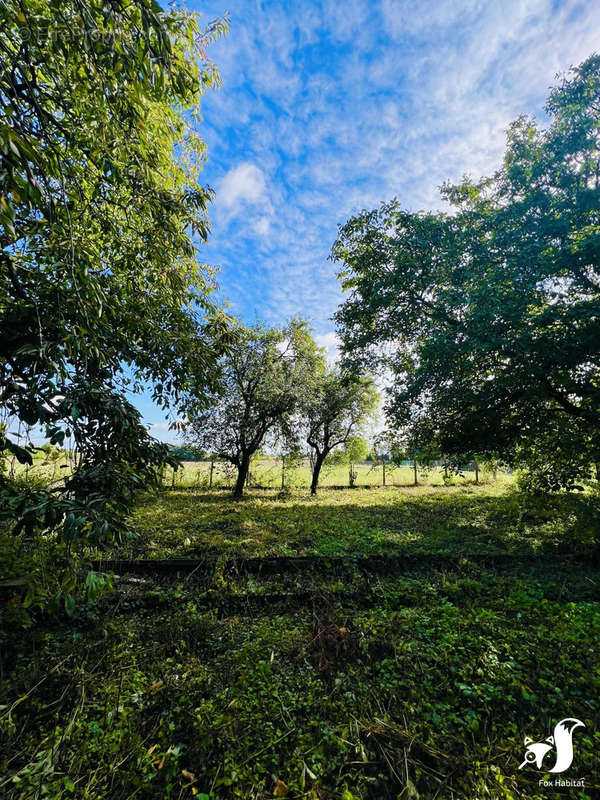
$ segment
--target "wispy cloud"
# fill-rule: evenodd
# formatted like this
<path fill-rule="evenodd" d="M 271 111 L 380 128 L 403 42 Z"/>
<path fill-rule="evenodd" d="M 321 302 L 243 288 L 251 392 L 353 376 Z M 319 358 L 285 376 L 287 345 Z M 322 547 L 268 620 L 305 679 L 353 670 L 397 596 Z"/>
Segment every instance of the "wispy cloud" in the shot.
<path fill-rule="evenodd" d="M 164 423 L 148 423 L 148 430 L 154 435 L 159 433 L 163 433 L 171 430 L 171 424 L 166 422 Z"/>
<path fill-rule="evenodd" d="M 441 207 L 438 188 L 445 179 L 458 180 L 465 172 L 477 177 L 494 169 L 502 155 L 506 128 L 517 115 L 528 112 L 544 122 L 544 101 L 557 73 L 579 62 L 599 46 L 600 18 L 595 4 L 584 0 L 506 0 L 500 4 L 481 0 L 383 0 L 379 2 L 319 0 L 302 2 L 238 0 L 231 16 L 231 33 L 210 50 L 223 75 L 223 90 L 205 97 L 203 131 L 210 151 L 205 180 L 216 187 L 212 237 L 201 257 L 220 265 L 221 295 L 231 301 L 233 312 L 275 323 L 297 314 L 306 317 L 324 338 L 332 334 L 331 316 L 341 298 L 335 267 L 327 258 L 339 224 L 355 212 L 396 195 L 408 209 Z M 219 0 L 197 5 L 210 19 L 224 11 Z"/>

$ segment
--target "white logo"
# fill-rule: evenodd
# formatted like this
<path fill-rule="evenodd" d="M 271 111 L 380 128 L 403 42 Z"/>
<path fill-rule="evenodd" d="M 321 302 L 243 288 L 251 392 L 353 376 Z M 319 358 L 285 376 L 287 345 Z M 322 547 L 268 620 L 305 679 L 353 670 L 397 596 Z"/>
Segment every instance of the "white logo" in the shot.
<path fill-rule="evenodd" d="M 573 759 L 573 747 L 572 740 L 574 729 L 581 727 L 585 727 L 584 723 L 574 718 L 565 718 L 556 724 L 553 734 L 543 741 L 535 742 L 527 736 L 524 741 L 526 746 L 525 759 L 519 767 L 521 769 L 526 766 L 535 764 L 536 768 L 541 770 L 544 757 L 554 749 L 556 758 L 554 765 L 547 771 L 551 773 L 562 773 L 570 767 Z"/>

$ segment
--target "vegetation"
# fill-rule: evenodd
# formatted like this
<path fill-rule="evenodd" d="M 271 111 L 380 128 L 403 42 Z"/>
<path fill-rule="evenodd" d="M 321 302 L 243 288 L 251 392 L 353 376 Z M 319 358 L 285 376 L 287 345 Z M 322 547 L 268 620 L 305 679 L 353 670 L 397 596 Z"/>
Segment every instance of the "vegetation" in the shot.
<path fill-rule="evenodd" d="M 284 488 L 310 488 L 312 480 L 312 466 L 310 460 L 304 455 L 284 453 L 277 457 L 255 457 L 251 462 L 246 485 L 250 488 L 281 488 L 282 476 L 284 480 Z M 212 459 L 207 461 L 184 462 L 175 468 L 166 468 L 164 472 L 164 486 L 172 488 L 179 487 L 202 489 L 233 489 L 236 470 L 227 462 Z M 354 487 L 405 486 L 414 484 L 414 467 L 407 462 L 393 463 L 383 459 L 376 461 L 353 462 Z M 437 486 L 462 485 L 476 481 L 476 475 L 472 464 L 460 468 L 460 472 L 446 475 L 442 467 L 417 465 L 418 484 Z M 319 486 L 340 488 L 350 488 L 349 462 L 347 454 L 342 450 L 338 450 L 326 459 L 321 470 Z M 482 466 L 480 472 L 483 480 L 492 480 L 494 471 Z M 511 479 L 509 475 L 496 471 L 495 480 L 501 484 Z"/>
<path fill-rule="evenodd" d="M 193 462 L 200 461 L 206 458 L 206 453 L 203 451 L 196 448 L 184 445 L 172 445 L 169 450 L 173 456 L 181 461 L 188 461 Z"/>
<path fill-rule="evenodd" d="M 306 441 L 311 449 L 312 476 L 311 485 L 311 493 L 316 495 L 322 466 L 329 454 L 340 445 L 346 446 L 351 439 L 352 435 L 373 411 L 376 405 L 377 397 L 372 380 L 365 378 L 355 381 L 343 377 L 337 369 L 326 369 L 312 380 L 304 402 L 303 415 L 306 421 Z M 355 462 L 366 459 L 367 452 L 356 454 Z"/>
<path fill-rule="evenodd" d="M 137 411 L 124 392 L 128 384 L 134 391 L 150 380 L 155 400 L 167 407 L 194 385 L 197 394 L 210 390 L 226 324 L 209 299 L 213 274 L 198 266 L 192 234 L 207 237 L 206 206 L 211 194 L 197 183 L 205 148 L 192 122 L 202 92 L 217 82 L 217 72 L 204 56 L 202 46 L 224 29 L 220 22 L 201 32 L 195 16 L 174 10 L 164 14 L 153 0 L 102 2 L 10 0 L 0 7 L 0 394 L 9 432 L 0 431 L 0 449 L 32 464 L 31 428 L 41 427 L 52 445 L 71 437 L 78 460 L 66 480 L 49 488 L 5 481 L 0 488 L 0 513 L 31 537 L 36 532 L 57 532 L 68 541 L 81 538 L 100 542 L 122 533 L 124 519 L 136 489 L 152 484 L 164 463 L 171 463 L 167 448 L 149 437 Z"/>
<path fill-rule="evenodd" d="M 140 537 L 112 547 L 109 555 L 116 557 L 175 557 L 215 552 L 244 556 L 297 555 L 314 554 L 328 556 L 415 552 L 463 556 L 472 554 L 555 555 L 565 551 L 590 548 L 596 540 L 597 501 L 587 496 L 558 496 L 538 502 L 516 491 L 512 481 L 474 485 L 473 481 L 445 487 L 441 481 L 433 485 L 410 486 L 410 473 L 407 469 L 408 485 L 368 490 L 333 490 L 326 487 L 315 497 L 311 496 L 308 486 L 282 498 L 275 485 L 271 491 L 248 492 L 247 501 L 235 501 L 224 492 L 192 487 L 175 487 L 156 497 L 148 497 L 134 512 L 132 523 Z"/>
<path fill-rule="evenodd" d="M 542 800 L 541 771 L 521 770 L 524 736 L 547 736 L 561 717 L 579 718 L 574 767 L 586 781 L 567 796 L 585 800 L 598 796 L 598 697 L 600 474 L 600 250 L 600 56 L 592 55 L 550 93 L 546 130 L 522 117 L 510 129 L 504 164 L 490 179 L 444 186 L 451 214 L 407 213 L 395 199 L 342 225 L 332 252 L 348 295 L 336 315 L 344 352 L 340 365 L 328 366 L 306 323 L 296 319 L 276 329 L 229 319 L 211 299 L 213 271 L 198 263 L 196 243 L 207 238 L 210 191 L 198 183 L 205 150 L 196 128 L 200 96 L 219 79 L 203 47 L 227 28 L 223 20 L 201 29 L 194 14 L 148 0 L 6 0 L 0 8 L 0 794 L 8 800 L 303 798 L 307 800 Z M 150 437 L 129 395 L 147 388 L 186 438 L 182 446 L 164 445 Z M 386 422 L 377 418 L 376 380 L 387 387 Z"/>
<path fill-rule="evenodd" d="M 303 323 L 295 320 L 281 330 L 270 330 L 260 326 L 248 330 L 240 325 L 235 329 L 235 341 L 221 363 L 220 383 L 210 406 L 196 409 L 197 398 L 192 397 L 192 404 L 188 411 L 189 424 L 186 430 L 187 442 L 232 463 L 238 471 L 233 496 L 241 498 L 248 475 L 251 459 L 263 444 L 267 436 L 275 434 L 277 430 L 284 436 L 289 429 L 311 375 L 317 366 L 319 359 L 315 344 Z"/>
<path fill-rule="evenodd" d="M 332 255 L 340 264 L 341 285 L 351 293 L 336 314 L 346 358 L 356 368 L 386 366 L 395 378 L 387 408 L 395 429 L 407 427 L 417 450 L 436 444 L 446 456 L 473 454 L 499 455 L 514 464 L 528 465 L 530 488 L 550 490 L 573 486 L 589 475 L 600 456 L 600 365 L 597 345 L 600 335 L 599 229 L 600 163 L 600 56 L 594 55 L 574 70 L 551 92 L 547 105 L 551 124 L 544 130 L 523 116 L 511 126 L 503 165 L 490 179 L 444 186 L 443 197 L 453 207 L 450 214 L 404 212 L 396 200 L 357 215 L 341 227 Z"/>
<path fill-rule="evenodd" d="M 586 729 L 578 733 L 574 766 L 588 785 L 566 796 L 591 799 L 597 790 L 598 652 L 598 575 L 588 556 L 600 509 L 592 496 L 557 495 L 539 501 L 512 489 L 471 486 L 336 492 L 322 490 L 315 499 L 306 491 L 282 501 L 276 489 L 235 502 L 226 494 L 176 490 L 145 501 L 132 521 L 141 538 L 117 554 L 200 555 L 193 572 L 129 572 L 123 564 L 114 591 L 93 604 L 81 600 L 71 617 L 39 617 L 35 627 L 2 640 L 0 771 L 4 796 L 10 800 L 43 792 L 50 797 L 147 797 L 270 798 L 279 796 L 316 798 L 481 797 L 536 800 L 548 797 L 537 772 L 520 771 L 524 734 L 541 737 L 567 713 L 586 721 Z"/>

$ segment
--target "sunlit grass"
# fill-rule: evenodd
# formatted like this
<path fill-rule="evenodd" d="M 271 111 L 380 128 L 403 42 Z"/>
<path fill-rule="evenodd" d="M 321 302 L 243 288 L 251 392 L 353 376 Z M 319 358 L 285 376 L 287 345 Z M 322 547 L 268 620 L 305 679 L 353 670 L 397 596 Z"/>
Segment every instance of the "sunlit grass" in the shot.
<path fill-rule="evenodd" d="M 570 550 L 593 540 L 597 517 L 592 496 L 557 495 L 538 500 L 516 492 L 512 484 L 504 480 L 496 483 L 442 487 L 429 486 L 342 490 L 324 488 L 313 498 L 305 488 L 283 493 L 276 490 L 249 490 L 245 498 L 236 502 L 225 489 L 175 488 L 147 497 L 138 505 L 129 522 L 136 536 L 114 551 L 132 557 L 160 557 L 191 555 L 211 552 L 243 556 L 320 554 L 325 555 L 396 553 L 496 554 L 500 553 L 533 554 L 561 548 Z"/>
<path fill-rule="evenodd" d="M 510 477 L 496 483 L 338 490 L 324 487 L 312 498 L 307 488 L 249 490 L 245 499 L 234 501 L 229 490 L 177 485 L 141 499 L 129 521 L 137 535 L 111 553 L 131 558 L 197 557 L 203 569 L 193 575 L 147 570 L 141 579 L 121 570 L 114 589 L 95 604 L 80 603 L 69 620 L 64 614 L 40 615 L 29 631 L 10 631 L 3 641 L 4 679 L 0 688 L 0 703 L 8 708 L 18 701 L 0 736 L 0 767 L 17 771 L 22 782 L 7 797 L 20 800 L 24 786 L 37 789 L 40 751 L 48 762 L 48 797 L 72 797 L 71 786 L 84 787 L 79 797 L 139 797 L 185 799 L 192 775 L 200 797 L 272 799 L 276 776 L 290 788 L 288 797 L 351 800 L 408 797 L 395 765 L 404 763 L 424 800 L 475 797 L 542 800 L 535 772 L 519 773 L 524 736 L 545 729 L 568 713 L 584 720 L 591 731 L 598 716 L 597 642 L 600 629 L 597 570 L 580 556 L 591 553 L 599 525 L 598 494 L 530 496 L 517 492 Z M 591 776 L 597 748 L 590 735 L 577 740 L 577 774 Z M 269 570 L 263 562 L 237 569 L 229 557 L 291 555 Z M 361 555 L 385 556 L 364 562 Z"/>
<path fill-rule="evenodd" d="M 249 486 L 281 488 L 283 480 L 284 487 L 295 488 L 308 488 L 312 479 L 308 459 L 297 466 L 283 470 L 281 461 L 276 459 L 257 459 L 251 465 Z M 166 469 L 164 477 L 164 485 L 208 487 L 210 483 L 211 465 L 209 461 L 183 462 L 178 470 Z M 437 467 L 425 468 L 419 465 L 417 473 L 418 484 L 441 487 L 445 484 L 462 486 L 475 482 L 476 476 L 474 470 L 465 470 L 459 475 L 448 475 L 445 480 L 443 468 Z M 381 463 L 366 462 L 353 465 L 356 486 L 382 486 L 384 482 L 384 470 Z M 349 465 L 337 463 L 323 466 L 320 477 L 320 486 L 349 486 Z M 390 486 L 411 486 L 415 483 L 413 467 L 408 465 L 398 466 L 385 464 L 385 485 Z M 235 468 L 224 462 L 215 462 L 212 472 L 212 487 L 232 486 L 235 479 Z M 492 482 L 502 484 L 512 482 L 511 476 L 499 471 L 494 476 L 483 467 L 478 475 L 481 483 Z"/>

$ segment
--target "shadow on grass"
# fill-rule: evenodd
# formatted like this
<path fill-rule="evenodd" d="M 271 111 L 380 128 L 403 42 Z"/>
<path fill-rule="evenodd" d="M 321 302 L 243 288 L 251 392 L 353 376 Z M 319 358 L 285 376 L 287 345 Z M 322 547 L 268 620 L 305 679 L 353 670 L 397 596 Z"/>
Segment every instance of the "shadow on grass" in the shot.
<path fill-rule="evenodd" d="M 496 493 L 483 487 L 440 491 L 428 487 L 414 490 L 323 490 L 315 498 L 301 491 L 279 499 L 277 492 L 249 492 L 243 500 L 234 500 L 229 493 L 221 490 L 191 492 L 177 489 L 146 498 L 139 506 L 133 518 L 133 526 L 140 537 L 126 546 L 127 555 L 137 557 L 180 555 L 205 549 L 243 556 L 320 554 L 325 556 L 379 553 L 445 553 L 458 555 L 511 553 L 517 555 L 579 552 L 593 546 L 600 526 L 598 499 L 591 495 L 553 495 L 540 498 L 530 497 L 512 490 Z"/>

